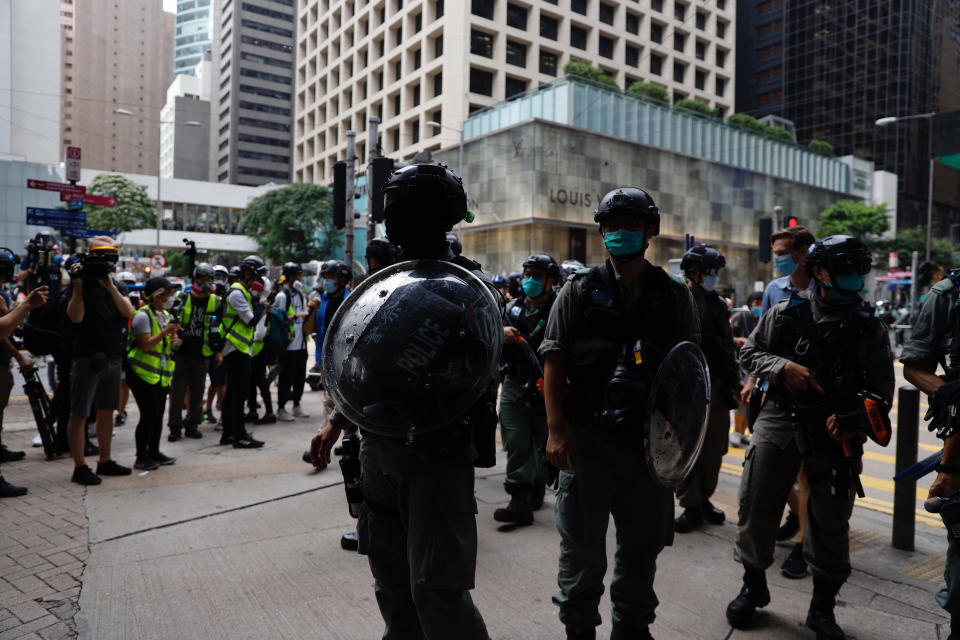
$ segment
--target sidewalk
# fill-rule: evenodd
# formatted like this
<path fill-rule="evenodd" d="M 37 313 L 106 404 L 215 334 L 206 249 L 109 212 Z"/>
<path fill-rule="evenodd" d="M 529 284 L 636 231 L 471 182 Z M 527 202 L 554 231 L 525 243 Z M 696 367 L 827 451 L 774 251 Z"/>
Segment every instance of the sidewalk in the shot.
<path fill-rule="evenodd" d="M 307 392 L 303 405 L 314 418 L 256 428 L 256 436 L 267 443 L 260 451 L 219 447 L 212 426 L 203 426 L 204 439 L 162 444 L 162 451 L 179 459 L 176 465 L 123 478 L 105 478 L 102 485 L 86 489 L 68 482 L 72 465 L 68 458 L 45 463 L 39 449 L 30 449 L 27 460 L 2 466 L 8 481 L 30 487 L 27 498 L 0 500 L 0 639 L 33 638 L 268 638 L 376 639 L 383 631 L 365 558 L 339 549 L 339 537 L 355 525 L 347 512 L 338 466 L 316 474 L 299 457 L 320 424 L 322 394 Z M 810 579 L 789 581 L 775 570 L 790 551 L 790 544 L 778 547 L 777 565 L 768 573 L 773 599 L 750 632 L 732 631 L 724 618 L 725 604 L 737 594 L 742 571 L 732 558 L 737 476 L 724 472 L 714 501 L 727 512 L 727 524 L 682 536 L 660 556 L 656 586 L 661 604 L 652 630 L 657 639 L 696 638 L 812 639 L 814 634 L 802 626 L 812 587 Z M 932 597 L 942 582 L 945 530 L 918 523 L 916 552 L 898 552 L 889 546 L 890 516 L 857 506 L 851 523 L 854 573 L 840 594 L 839 621 L 857 639 L 945 638 L 947 618 Z M 493 510 L 504 503 L 502 453 L 500 466 L 477 473 L 479 549 L 475 598 L 493 638 L 536 640 L 563 636 L 551 598 L 556 586 L 558 539 L 553 523 L 551 494 L 532 527 L 506 531 L 492 520 Z M 19 400 L 9 408 L 4 440 L 12 448 L 28 448 L 35 431 L 27 405 Z M 115 459 L 132 464 L 136 409 L 131 400 L 129 425 L 118 429 L 114 442 Z M 599 638 L 609 636 L 609 598 L 603 597 Z M 612 564 L 613 528 L 611 522 L 607 544 Z"/>

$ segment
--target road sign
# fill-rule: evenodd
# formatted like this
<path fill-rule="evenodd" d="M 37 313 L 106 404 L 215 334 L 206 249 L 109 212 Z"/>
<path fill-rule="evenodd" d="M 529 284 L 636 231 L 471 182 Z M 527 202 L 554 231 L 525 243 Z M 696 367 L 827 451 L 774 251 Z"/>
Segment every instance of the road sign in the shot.
<path fill-rule="evenodd" d="M 26 214 L 26 224 L 55 227 L 63 227 L 82 228 L 86 226 L 86 214 L 82 211 L 73 212 L 57 209 L 52 209 L 33 207 L 27 207 Z"/>
<path fill-rule="evenodd" d="M 151 255 L 150 262 L 151 266 L 155 268 L 164 268 L 167 264 L 167 260 L 163 254 L 156 253 Z"/>
<path fill-rule="evenodd" d="M 79 238 L 90 238 L 98 236 L 104 236 L 115 237 L 117 233 L 103 230 L 90 229 L 75 227 L 67 228 L 62 231 L 64 236 Z"/>
<path fill-rule="evenodd" d="M 86 187 L 82 185 L 73 185 L 68 183 L 64 183 L 41 180 L 27 179 L 27 188 L 51 191 L 68 192 L 82 194 L 86 193 Z"/>
<path fill-rule="evenodd" d="M 116 199 L 112 197 L 81 193 L 61 192 L 60 197 L 61 201 L 70 201 L 76 199 L 82 199 L 85 204 L 104 206 L 111 207 L 116 206 Z"/>
<path fill-rule="evenodd" d="M 84 205 L 84 199 L 80 198 L 69 200 L 67 206 L 67 210 L 72 211 L 82 210 Z"/>
<path fill-rule="evenodd" d="M 66 155 L 65 164 L 67 181 L 76 182 L 80 180 L 81 168 L 81 147 L 69 146 L 66 149 Z"/>

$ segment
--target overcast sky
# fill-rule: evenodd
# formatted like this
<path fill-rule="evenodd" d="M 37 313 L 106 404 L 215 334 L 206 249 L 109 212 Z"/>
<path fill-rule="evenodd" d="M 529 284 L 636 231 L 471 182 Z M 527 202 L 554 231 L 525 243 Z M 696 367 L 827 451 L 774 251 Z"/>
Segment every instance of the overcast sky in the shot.
<path fill-rule="evenodd" d="M 176 14 L 176 0 L 163 0 L 163 6 L 164 10 Z"/>

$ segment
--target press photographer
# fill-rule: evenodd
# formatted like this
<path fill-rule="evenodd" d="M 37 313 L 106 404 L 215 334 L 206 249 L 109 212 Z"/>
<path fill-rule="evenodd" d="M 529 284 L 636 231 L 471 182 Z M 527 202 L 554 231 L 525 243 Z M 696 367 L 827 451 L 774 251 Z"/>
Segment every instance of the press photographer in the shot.
<path fill-rule="evenodd" d="M 111 277 L 118 260 L 118 250 L 109 237 L 97 236 L 92 239 L 89 253 L 79 255 L 69 271 L 71 282 L 68 292 L 67 316 L 76 328 L 70 377 L 71 407 L 67 433 L 75 466 L 72 481 L 86 485 L 100 484 L 100 475 L 128 475 L 132 471 L 111 460 L 112 416 L 118 405 L 122 350 L 121 335 L 127 319 L 134 314 L 133 306 Z M 96 405 L 96 430 L 99 448 L 99 459 L 96 474 L 86 465 L 84 454 L 84 434 L 86 418 L 95 401 Z"/>

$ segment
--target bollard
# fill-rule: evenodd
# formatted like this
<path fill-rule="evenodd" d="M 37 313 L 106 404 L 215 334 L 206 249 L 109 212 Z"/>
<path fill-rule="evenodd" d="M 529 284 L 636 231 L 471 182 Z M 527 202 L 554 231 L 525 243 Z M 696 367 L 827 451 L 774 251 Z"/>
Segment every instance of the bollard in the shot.
<path fill-rule="evenodd" d="M 896 453 L 895 469 L 898 473 L 907 467 L 917 462 L 919 426 L 919 390 L 911 385 L 905 385 L 899 389 Z M 916 499 L 916 481 L 906 478 L 895 483 L 894 493 L 892 547 L 913 552 L 914 546 Z"/>

